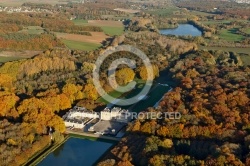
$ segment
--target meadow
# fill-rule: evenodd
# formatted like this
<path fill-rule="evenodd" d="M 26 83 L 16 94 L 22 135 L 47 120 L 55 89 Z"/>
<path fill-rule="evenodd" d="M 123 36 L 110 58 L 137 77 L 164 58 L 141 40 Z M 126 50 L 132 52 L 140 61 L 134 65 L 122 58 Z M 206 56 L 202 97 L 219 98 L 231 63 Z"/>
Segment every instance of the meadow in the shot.
<path fill-rule="evenodd" d="M 121 21 L 113 21 L 97 20 L 85 20 L 78 19 L 74 20 L 71 21 L 73 21 L 75 25 L 84 26 L 98 26 L 102 28 L 103 32 L 107 35 L 111 36 L 120 35 L 122 34 L 124 29 L 123 24 Z"/>
<path fill-rule="evenodd" d="M 12 57 L 0 56 L 0 62 L 6 63 L 4 62 L 14 61 L 19 60 L 24 58 L 22 57 Z"/>
<path fill-rule="evenodd" d="M 40 34 L 44 33 L 44 29 L 42 27 L 38 26 L 29 26 L 27 27 L 26 27 L 20 31 L 18 32 L 20 33 L 35 34 Z"/>
<path fill-rule="evenodd" d="M 233 41 L 240 41 L 244 39 L 244 36 L 240 35 L 235 33 L 237 29 L 235 28 L 231 29 L 228 30 L 226 29 L 220 31 L 219 38 L 224 39 L 222 40 Z"/>
<path fill-rule="evenodd" d="M 78 50 L 89 51 L 97 49 L 97 48 L 101 47 L 101 44 L 92 43 L 84 42 L 70 40 L 66 40 L 64 39 L 62 40 L 69 49 L 74 49 Z"/>

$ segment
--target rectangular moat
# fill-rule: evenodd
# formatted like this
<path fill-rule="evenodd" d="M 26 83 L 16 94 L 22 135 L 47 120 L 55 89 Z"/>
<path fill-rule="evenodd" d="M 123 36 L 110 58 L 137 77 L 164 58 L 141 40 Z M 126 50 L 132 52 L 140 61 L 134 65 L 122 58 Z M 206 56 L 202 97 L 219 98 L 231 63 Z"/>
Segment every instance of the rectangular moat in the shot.
<path fill-rule="evenodd" d="M 52 152 L 44 159 L 37 165 L 40 166 L 71 166 L 88 166 L 95 165 L 99 158 L 109 149 L 115 144 L 115 142 L 96 139 L 90 139 L 84 138 L 86 139 L 74 138 L 69 138 L 68 140 L 54 151 Z"/>

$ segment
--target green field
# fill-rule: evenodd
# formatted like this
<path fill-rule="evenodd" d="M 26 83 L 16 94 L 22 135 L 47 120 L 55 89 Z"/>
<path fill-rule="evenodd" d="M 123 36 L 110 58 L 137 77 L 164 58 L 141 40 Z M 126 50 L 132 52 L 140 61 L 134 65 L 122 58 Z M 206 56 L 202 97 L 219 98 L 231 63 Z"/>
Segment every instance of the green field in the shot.
<path fill-rule="evenodd" d="M 123 33 L 124 29 L 123 27 L 113 27 L 107 26 L 103 26 L 101 27 L 105 34 L 109 35 L 110 36 L 121 35 Z"/>
<path fill-rule="evenodd" d="M 69 40 L 62 40 L 66 46 L 70 49 L 82 50 L 87 51 L 91 51 L 96 49 L 102 46 L 101 45 L 101 44 L 90 43 L 84 42 L 75 41 Z"/>
<path fill-rule="evenodd" d="M 26 27 L 22 30 L 18 32 L 22 33 L 35 34 L 39 34 L 44 33 L 44 29 L 42 27 L 36 26 L 29 26 L 27 27 Z"/>
<path fill-rule="evenodd" d="M 89 20 L 78 19 L 74 19 L 76 20 L 72 20 L 75 25 L 87 25 L 88 21 Z"/>
<path fill-rule="evenodd" d="M 115 90 L 107 94 L 115 98 L 118 98 L 124 95 L 125 93 L 126 95 L 125 99 L 126 98 L 132 97 L 136 95 L 141 91 L 145 84 L 145 81 L 141 80 L 142 79 L 135 78 L 134 81 L 136 81 L 137 85 L 135 89 L 134 89 L 130 92 L 126 93 L 120 92 L 117 90 Z M 104 96 L 102 97 L 101 97 L 98 99 L 97 100 L 98 102 L 102 102 L 108 104 L 110 103 L 104 99 L 106 97 Z M 128 89 L 127 90 L 128 92 Z"/>
<path fill-rule="evenodd" d="M 96 25 L 94 26 L 98 26 L 102 28 L 103 32 L 107 35 L 111 36 L 120 35 L 122 34 L 124 30 L 123 26 L 119 27 L 110 25 L 111 26 L 98 25 Z M 75 25 L 82 26 L 87 26 L 91 24 L 88 24 L 88 20 L 76 19 L 77 20 L 72 20 Z"/>
<path fill-rule="evenodd" d="M 235 28 L 228 30 L 224 29 L 226 30 L 221 30 L 220 33 L 219 38 L 224 39 L 222 40 L 233 41 L 240 41 L 244 39 L 244 36 L 236 34 L 235 33 L 237 29 Z"/>
<path fill-rule="evenodd" d="M 25 58 L 19 57 L 11 57 L 13 56 L 9 57 L 0 56 L 0 62 L 4 62 L 5 64 L 5 62 L 14 61 L 22 59 L 23 59 Z"/>
<path fill-rule="evenodd" d="M 115 90 L 107 94 L 115 98 L 119 98 L 123 93 Z M 104 99 L 105 97 L 104 95 L 102 98 L 101 96 L 98 100 L 97 98 L 97 102 L 100 102 L 108 104 L 109 102 Z"/>

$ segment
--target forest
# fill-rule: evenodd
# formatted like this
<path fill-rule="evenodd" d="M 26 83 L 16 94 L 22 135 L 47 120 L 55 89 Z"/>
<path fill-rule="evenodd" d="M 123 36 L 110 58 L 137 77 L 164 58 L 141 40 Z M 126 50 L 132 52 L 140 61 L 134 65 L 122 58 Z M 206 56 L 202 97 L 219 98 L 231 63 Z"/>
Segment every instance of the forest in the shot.
<path fill-rule="evenodd" d="M 218 15 L 211 17 L 210 15 L 176 19 L 167 19 L 145 12 L 125 21 L 126 32 L 119 36 L 115 36 L 103 42 L 101 48 L 91 51 L 70 50 L 55 36 L 53 32 L 75 33 L 89 36 L 91 32 L 99 32 L 103 30 L 99 27 L 93 26 L 76 26 L 68 19 L 73 15 L 80 19 L 105 19 L 100 16 L 105 15 L 116 15 L 122 18 L 128 15 L 124 13 L 112 10 L 113 7 L 124 7 L 120 1 L 115 4 L 111 1 L 107 3 L 99 2 L 83 5 L 70 4 L 59 6 L 39 5 L 27 3 L 23 6 L 40 7 L 56 10 L 54 14 L 35 13 L 11 14 L 0 12 L 0 24 L 8 27 L 0 26 L 0 49 L 15 50 L 43 50 L 43 52 L 31 58 L 7 62 L 0 65 L 0 163 L 4 166 L 15 166 L 23 164 L 40 151 L 49 146 L 64 140 L 65 126 L 61 116 L 75 105 L 80 105 L 95 111 L 100 107 L 105 107 L 105 103 L 99 101 L 100 97 L 93 83 L 92 74 L 96 60 L 105 50 L 123 44 L 134 46 L 143 51 L 149 58 L 153 66 L 155 79 L 164 72 L 163 77 L 169 78 L 173 90 L 165 94 L 158 107 L 145 109 L 142 114 L 180 112 L 182 116 L 180 120 L 160 119 L 137 119 L 128 124 L 125 137 L 104 156 L 98 164 L 100 166 L 117 166 L 148 165 L 152 166 L 177 165 L 222 165 L 250 165 L 250 69 L 247 62 L 241 59 L 242 54 L 220 50 L 215 51 L 206 49 L 199 49 L 199 45 L 236 45 L 240 48 L 249 46 L 248 34 L 246 30 L 250 23 L 243 22 L 235 32 L 247 37 L 243 40 L 235 42 L 220 40 L 216 40 L 220 30 L 226 30 L 234 28 L 240 21 L 231 21 L 226 24 L 204 24 L 205 21 L 213 19 L 217 20 Z M 119 85 L 125 85 L 134 79 L 144 82 L 147 76 L 146 68 L 140 59 L 136 58 L 133 53 L 125 52 L 119 52 L 111 55 L 107 58 L 101 67 L 100 79 L 102 87 L 108 92 L 115 91 L 108 82 L 107 69 L 116 58 L 128 58 L 136 61 L 136 68 L 132 69 L 125 65 L 120 65 L 115 76 Z M 204 32 L 202 37 L 186 37 L 164 36 L 159 33 L 159 25 L 171 24 L 174 28 L 182 20 L 194 25 Z M 235 3 L 225 3 L 219 10 L 223 17 L 231 18 L 233 10 L 229 9 Z M 20 32 L 30 26 L 36 26 L 42 29 L 42 33 L 33 34 Z M 197 10 L 215 13 L 209 10 L 210 6 L 203 6 L 203 1 L 192 5 Z M 190 1 L 178 2 L 179 7 L 189 8 Z M 189 11 L 184 9 L 176 15 L 191 15 Z M 243 9 L 245 5 L 239 5 L 239 10 Z M 219 3 L 212 1 L 211 5 Z M 164 8 L 156 5 L 157 9 Z M 107 19 L 120 19 L 112 17 Z M 154 8 L 153 4 L 148 6 Z M 132 1 L 126 5 L 131 5 Z"/>

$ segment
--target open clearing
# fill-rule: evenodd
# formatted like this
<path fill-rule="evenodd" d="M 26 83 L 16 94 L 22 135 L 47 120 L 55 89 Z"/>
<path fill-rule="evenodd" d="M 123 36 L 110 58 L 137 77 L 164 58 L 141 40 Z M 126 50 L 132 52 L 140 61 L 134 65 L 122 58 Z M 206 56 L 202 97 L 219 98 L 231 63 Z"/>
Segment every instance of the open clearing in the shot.
<path fill-rule="evenodd" d="M 102 26 L 104 27 L 100 27 L 103 29 L 104 33 L 110 36 L 121 35 L 123 33 L 124 29 L 120 27 L 116 27 Z"/>
<path fill-rule="evenodd" d="M 96 26 L 101 27 L 105 34 L 110 35 L 108 36 L 120 35 L 122 34 L 124 29 L 123 24 L 121 21 L 115 21 L 99 20 L 83 20 L 75 19 L 77 20 L 73 20 L 73 21 L 75 25 L 84 26 Z"/>
<path fill-rule="evenodd" d="M 219 37 L 222 39 L 229 41 L 240 41 L 244 39 L 244 36 L 236 34 L 235 35 L 236 29 L 234 28 L 229 30 L 224 29 L 226 30 L 221 30 L 220 33 Z"/>
<path fill-rule="evenodd" d="M 6 63 L 4 62 L 14 61 L 22 59 L 25 59 L 21 57 L 8 57 L 0 56 L 0 62 Z"/>
<path fill-rule="evenodd" d="M 90 32 L 92 36 L 81 35 L 77 34 L 71 34 L 55 32 L 56 36 L 64 42 L 68 48 L 72 49 L 76 49 L 88 51 L 97 49 L 101 46 L 102 42 L 109 38 L 111 37 L 109 36 L 119 35 L 123 33 L 123 23 L 120 21 L 115 21 L 95 20 L 83 20 L 75 19 L 77 20 L 73 20 L 74 24 L 80 26 L 97 26 L 102 28 L 104 32 Z"/>
<path fill-rule="evenodd" d="M 73 49 L 80 50 L 89 51 L 94 50 L 102 46 L 100 45 L 102 44 L 97 44 L 93 43 L 83 42 L 71 40 L 64 40 L 66 39 L 62 40 L 69 49 Z"/>
<path fill-rule="evenodd" d="M 63 33 L 55 32 L 56 36 L 60 39 L 71 40 L 80 42 L 84 42 L 98 44 L 100 44 L 106 39 L 110 37 L 106 35 L 102 32 L 90 32 L 92 36 L 81 35 L 77 34 L 73 34 Z"/>
<path fill-rule="evenodd" d="M 0 54 L 0 62 L 5 62 L 18 60 L 23 59 L 32 58 L 32 57 L 41 53 L 43 52 L 41 51 L 22 51 L 18 52 L 10 51 L 1 51 Z"/>
<path fill-rule="evenodd" d="M 42 27 L 36 26 L 29 26 L 27 27 L 26 27 L 20 31 L 19 30 L 20 33 L 35 34 L 40 34 L 44 33 L 44 29 Z"/>
<path fill-rule="evenodd" d="M 83 20 L 77 19 L 72 21 L 76 24 L 74 25 L 81 25 L 96 26 L 101 26 L 99 27 L 104 26 L 119 27 L 123 27 L 123 23 L 120 21 L 116 21 L 100 20 Z"/>

